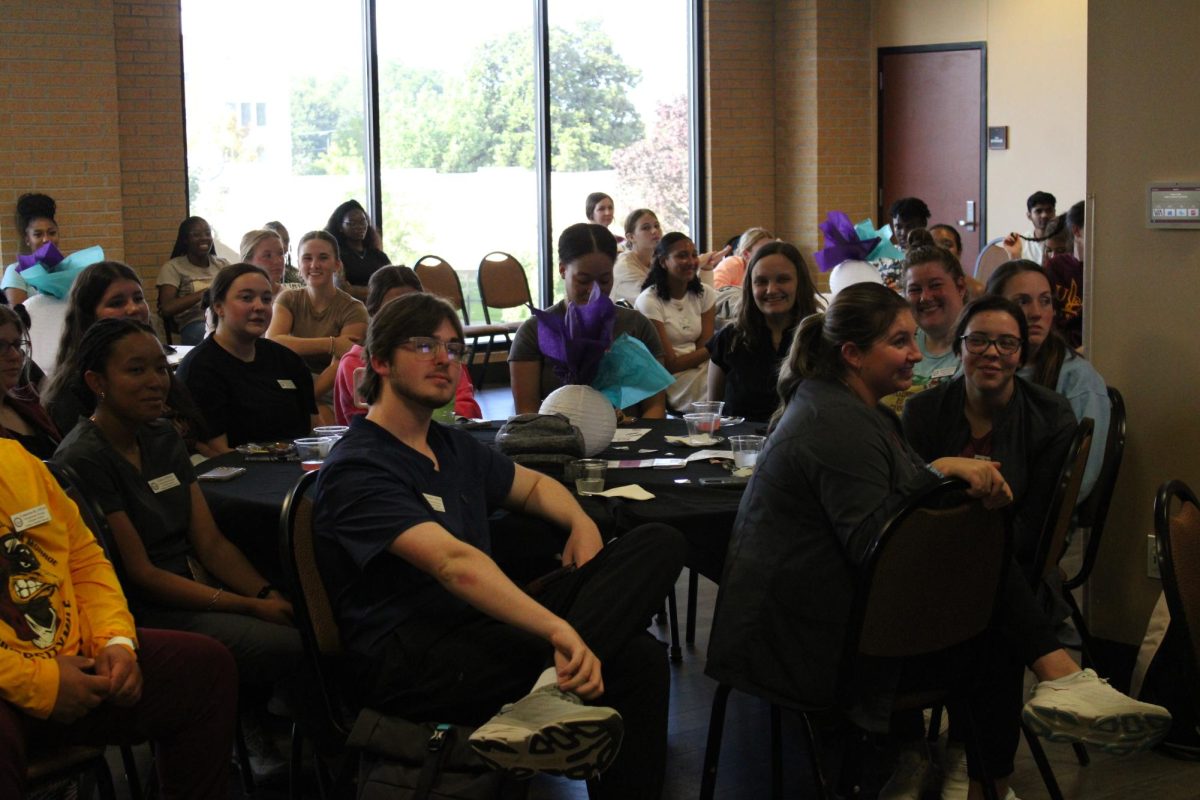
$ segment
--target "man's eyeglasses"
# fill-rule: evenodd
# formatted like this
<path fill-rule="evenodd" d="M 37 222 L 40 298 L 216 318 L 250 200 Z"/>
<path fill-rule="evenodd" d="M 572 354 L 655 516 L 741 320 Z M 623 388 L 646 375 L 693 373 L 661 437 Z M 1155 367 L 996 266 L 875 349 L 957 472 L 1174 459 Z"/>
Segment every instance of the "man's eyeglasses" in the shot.
<path fill-rule="evenodd" d="M 434 359 L 440 350 L 445 350 L 447 357 L 449 361 L 461 363 L 467 348 L 465 344 L 457 341 L 445 342 L 432 337 L 411 337 L 400 342 L 400 346 L 426 360 Z"/>
<path fill-rule="evenodd" d="M 998 353 L 1002 355 L 1010 355 L 1019 351 L 1022 343 L 1019 337 L 1008 335 L 1003 335 L 993 339 L 981 333 L 973 333 L 961 336 L 960 339 L 969 353 L 980 355 L 986 353 L 989 348 L 994 345 Z"/>
<path fill-rule="evenodd" d="M 28 339 L 8 340 L 0 339 L 0 356 L 6 354 L 10 349 L 28 359 L 30 350 L 30 342 Z"/>

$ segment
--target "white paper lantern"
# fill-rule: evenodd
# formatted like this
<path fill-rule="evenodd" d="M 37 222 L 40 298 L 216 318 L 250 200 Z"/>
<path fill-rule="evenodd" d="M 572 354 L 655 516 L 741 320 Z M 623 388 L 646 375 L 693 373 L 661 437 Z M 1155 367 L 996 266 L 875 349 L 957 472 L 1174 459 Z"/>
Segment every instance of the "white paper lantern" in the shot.
<path fill-rule="evenodd" d="M 584 385 L 565 385 L 552 392 L 543 400 L 538 413 L 547 414 L 557 413 L 564 416 L 582 432 L 585 445 L 585 452 L 588 457 L 594 456 L 610 445 L 616 430 L 615 410 L 606 397 L 594 388 Z"/>
<path fill-rule="evenodd" d="M 883 281 L 878 271 L 872 266 L 866 262 L 857 260 L 845 260 L 832 270 L 830 274 L 830 283 L 831 295 L 835 297 L 843 289 L 855 284 L 869 282 L 883 285 Z"/>

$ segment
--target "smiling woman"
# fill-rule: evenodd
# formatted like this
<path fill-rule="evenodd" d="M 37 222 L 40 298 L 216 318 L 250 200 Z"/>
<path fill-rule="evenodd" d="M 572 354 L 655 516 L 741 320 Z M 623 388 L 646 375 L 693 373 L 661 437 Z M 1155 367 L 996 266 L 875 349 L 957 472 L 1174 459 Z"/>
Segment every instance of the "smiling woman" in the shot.
<path fill-rule="evenodd" d="M 204 416 L 208 447 L 218 454 L 250 441 L 287 441 L 304 436 L 317 421 L 312 377 L 302 359 L 281 344 L 263 338 L 272 319 L 272 291 L 270 277 L 257 266 L 241 263 L 221 269 L 211 287 L 212 308 L 218 320 L 216 332 L 186 355 L 176 374 L 187 386 Z"/>
<path fill-rule="evenodd" d="M 335 278 L 342 268 L 338 241 L 328 232 L 319 230 L 307 233 L 297 242 L 301 276 L 306 284 L 304 288 L 287 290 L 277 296 L 266 336 L 302 357 L 313 377 L 314 391 L 318 401 L 318 410 L 323 424 L 334 424 L 333 389 L 339 359 L 364 338 L 369 315 L 362 303 L 336 287 Z"/>
<path fill-rule="evenodd" d="M 199 217 L 188 217 L 180 225 L 170 259 L 161 267 L 157 281 L 159 310 L 163 316 L 172 318 L 180 333 L 181 342 L 185 345 L 196 345 L 204 336 L 204 324 L 201 301 L 204 292 L 210 285 L 216 274 L 227 262 L 216 255 L 212 230 L 207 221 Z"/>

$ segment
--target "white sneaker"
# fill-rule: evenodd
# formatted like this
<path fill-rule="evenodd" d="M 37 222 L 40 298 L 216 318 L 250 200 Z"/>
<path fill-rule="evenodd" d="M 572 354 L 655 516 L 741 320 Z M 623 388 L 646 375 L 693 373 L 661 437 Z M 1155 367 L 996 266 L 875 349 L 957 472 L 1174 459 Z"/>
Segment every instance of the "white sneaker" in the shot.
<path fill-rule="evenodd" d="M 878 795 L 879 800 L 920 800 L 927 786 L 931 773 L 931 764 L 927 757 L 927 752 L 923 741 L 903 748 L 898 753 L 895 767 L 891 776 Z"/>
<path fill-rule="evenodd" d="M 941 800 L 966 800 L 969 792 L 969 779 L 965 749 L 962 745 L 948 745 L 945 750 L 943 779 L 941 790 Z"/>
<path fill-rule="evenodd" d="M 1053 742 L 1081 742 L 1099 747 L 1110 754 L 1119 755 L 1152 748 L 1169 731 L 1171 714 L 1163 707 L 1134 700 L 1112 688 L 1090 668 L 1066 677 L 1038 683 L 1023 710 L 1023 719 L 1037 734 Z"/>
<path fill-rule="evenodd" d="M 620 715 L 612 708 L 584 705 L 577 696 L 562 691 L 552 684 L 533 691 L 514 703 L 504 706 L 501 711 L 469 736 L 469 743 L 482 760 L 496 768 L 512 772 L 517 777 L 531 777 L 536 771 L 579 780 L 586 780 L 604 771 L 616 757 L 623 734 L 623 724 Z"/>

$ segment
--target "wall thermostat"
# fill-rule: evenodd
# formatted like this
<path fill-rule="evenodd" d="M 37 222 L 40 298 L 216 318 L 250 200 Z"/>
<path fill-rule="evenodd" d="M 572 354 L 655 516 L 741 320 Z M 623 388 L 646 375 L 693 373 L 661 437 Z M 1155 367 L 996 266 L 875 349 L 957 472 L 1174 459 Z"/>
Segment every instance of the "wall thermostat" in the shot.
<path fill-rule="evenodd" d="M 1190 182 L 1154 183 L 1148 185 L 1147 226 L 1153 229 L 1200 229 L 1200 180 Z"/>

